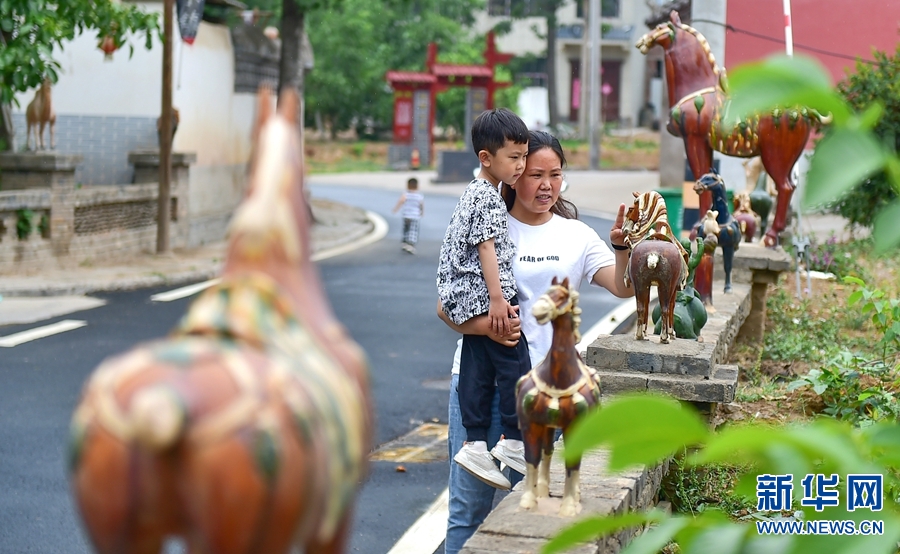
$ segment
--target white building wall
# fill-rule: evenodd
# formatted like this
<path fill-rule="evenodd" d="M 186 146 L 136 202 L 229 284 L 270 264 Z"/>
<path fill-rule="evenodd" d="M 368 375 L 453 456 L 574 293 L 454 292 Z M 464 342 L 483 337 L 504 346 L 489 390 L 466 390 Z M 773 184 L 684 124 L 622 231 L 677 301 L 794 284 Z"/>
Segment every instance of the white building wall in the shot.
<path fill-rule="evenodd" d="M 197 153 L 197 163 L 191 167 L 189 206 L 192 225 L 190 245 L 221 239 L 233 208 L 243 198 L 245 167 L 251 151 L 250 135 L 255 115 L 255 94 L 234 94 L 234 54 L 228 27 L 201 22 L 194 45 L 190 46 L 182 41 L 176 24 L 173 54 L 173 105 L 180 111 L 180 120 L 173 146 L 176 151 Z M 161 111 L 162 43 L 155 39 L 152 51 L 145 50 L 141 39 L 133 39 L 134 53 L 130 60 L 127 45 L 114 53 L 112 61 L 105 61 L 94 32 L 83 34 L 54 54 L 61 65 L 58 83 L 53 88 L 53 104 L 58 117 L 58 130 L 69 129 L 58 137 L 59 151 L 84 154 L 86 163 L 117 164 L 117 171 L 102 173 L 114 175 L 115 183 L 94 180 L 94 184 L 120 184 L 128 178 L 127 149 L 156 148 L 155 122 Z M 21 124 L 17 131 L 20 147 L 24 146 L 24 110 L 35 94 L 30 91 L 17 97 L 20 105 L 16 119 Z M 134 2 L 143 9 L 161 13 L 161 2 Z M 90 149 L 106 150 L 105 155 L 90 156 Z M 117 148 L 121 149 L 111 159 L 108 154 Z M 83 171 L 86 178 L 98 172 Z M 134 136 L 133 128 L 139 128 L 139 136 Z"/>

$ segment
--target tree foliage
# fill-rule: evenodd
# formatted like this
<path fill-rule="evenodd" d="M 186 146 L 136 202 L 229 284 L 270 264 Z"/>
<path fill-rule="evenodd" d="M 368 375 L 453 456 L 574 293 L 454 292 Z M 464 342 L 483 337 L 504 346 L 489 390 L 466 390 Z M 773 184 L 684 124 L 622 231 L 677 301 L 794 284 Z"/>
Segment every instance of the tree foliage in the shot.
<path fill-rule="evenodd" d="M 439 46 L 439 59 L 444 62 L 461 63 L 482 63 L 483 37 L 475 37 L 467 27 L 474 21 L 473 12 L 484 4 L 479 0 L 345 0 L 341 10 L 322 10 L 309 14 L 307 28 L 316 58 L 316 65 L 306 81 L 307 117 L 317 112 L 336 129 L 344 129 L 354 124 L 370 124 L 377 129 L 389 128 L 392 120 L 393 99 L 384 75 L 390 69 L 423 71 L 428 42 L 436 42 Z M 447 125 L 462 119 L 460 112 L 438 99 L 438 123 Z M 453 101 L 454 106 L 464 109 L 464 102 Z"/>
<path fill-rule="evenodd" d="M 97 31 L 98 43 L 103 37 L 111 36 L 117 46 L 127 45 L 132 52 L 131 37 L 142 34 L 144 46 L 149 49 L 152 45 L 153 36 L 159 33 L 158 16 L 128 5 L 110 0 L 67 0 L 59 2 L 44 0 L 0 0 L 0 104 L 15 102 L 15 94 L 37 87 L 46 78 L 56 82 L 60 65 L 54 58 L 55 49 L 63 49 L 66 42 L 89 30 Z"/>
<path fill-rule="evenodd" d="M 872 130 L 888 149 L 896 152 L 900 144 L 900 45 L 897 50 L 893 56 L 878 51 L 874 51 L 875 63 L 869 64 L 857 60 L 855 73 L 850 73 L 838 86 L 838 91 L 855 110 L 862 110 L 870 105 L 878 103 L 884 106 L 884 114 Z M 831 205 L 834 212 L 840 214 L 853 224 L 868 228 L 872 227 L 876 213 L 891 203 L 897 197 L 897 193 L 891 183 L 887 174 L 882 171 L 866 179 Z"/>

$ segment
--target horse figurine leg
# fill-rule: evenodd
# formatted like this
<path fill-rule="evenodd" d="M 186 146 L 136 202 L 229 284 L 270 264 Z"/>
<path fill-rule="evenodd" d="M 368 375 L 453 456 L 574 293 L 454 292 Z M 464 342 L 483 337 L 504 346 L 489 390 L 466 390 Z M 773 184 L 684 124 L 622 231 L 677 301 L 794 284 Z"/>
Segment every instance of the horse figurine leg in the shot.
<path fill-rule="evenodd" d="M 760 155 L 765 169 L 774 181 L 778 191 L 773 222 L 764 237 L 764 244 L 769 247 L 777 246 L 779 233 L 784 231 L 791 199 L 795 186 L 790 175 L 794 165 L 802 153 L 812 127 L 805 116 L 793 117 L 798 114 L 796 110 L 785 110 L 770 118 L 761 118 L 759 127 L 760 145 Z"/>
<path fill-rule="evenodd" d="M 566 463 L 566 475 L 563 498 L 559 513 L 560 517 L 573 517 L 577 514 L 580 503 L 580 482 L 579 473 L 581 460 L 580 459 Z"/>
<path fill-rule="evenodd" d="M 542 466 L 542 456 L 544 448 L 543 441 L 545 433 L 544 429 L 540 425 L 532 423 L 523 432 L 524 455 L 526 463 L 526 470 L 524 492 L 520 502 L 520 507 L 527 510 L 533 509 L 537 504 L 537 498 L 541 496 L 537 486 L 539 478 L 538 475 L 540 466 Z"/>

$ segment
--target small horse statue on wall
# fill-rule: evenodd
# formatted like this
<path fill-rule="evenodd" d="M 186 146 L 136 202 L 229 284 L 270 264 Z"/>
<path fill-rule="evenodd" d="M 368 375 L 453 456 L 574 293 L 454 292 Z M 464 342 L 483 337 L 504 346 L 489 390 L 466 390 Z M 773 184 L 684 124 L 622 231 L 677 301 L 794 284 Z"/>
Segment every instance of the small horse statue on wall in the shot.
<path fill-rule="evenodd" d="M 674 322 L 674 310 L 677 292 L 685 287 L 688 270 L 689 253 L 673 235 L 667 220 L 667 212 L 664 200 L 658 192 L 652 191 L 643 194 L 633 193 L 635 197 L 634 205 L 627 210 L 623 229 L 626 244 L 631 248 L 629 263 L 625 276 L 625 285 L 630 288 L 634 283 L 637 321 L 635 335 L 636 340 L 644 340 L 650 312 L 649 305 L 650 286 L 657 285 L 663 323 L 661 328 L 660 343 L 667 343 L 675 337 Z"/>
<path fill-rule="evenodd" d="M 757 156 L 743 162 L 746 180 L 746 189 L 749 193 L 750 199 L 750 206 L 753 212 L 759 215 L 760 219 L 759 231 L 760 237 L 764 236 L 767 230 L 770 213 L 777 197 L 777 190 L 772 179 L 764 170 L 761 158 Z"/>
<path fill-rule="evenodd" d="M 724 293 L 728 293 L 732 291 L 731 275 L 734 255 L 734 251 L 739 248 L 742 237 L 740 223 L 728 212 L 724 179 L 714 171 L 702 176 L 694 185 L 694 191 L 698 194 L 709 192 L 712 197 L 712 208 L 717 214 L 715 219 L 720 229 L 717 233 L 718 245 L 722 248 L 725 277 Z M 701 225 L 696 236 L 704 237 L 708 235 Z"/>
<path fill-rule="evenodd" d="M 733 213 L 734 218 L 738 221 L 744 238 L 744 242 L 751 243 L 757 232 L 761 224 L 761 217 L 752 210 L 751 204 L 750 193 L 746 191 L 742 191 L 734 196 L 733 205 L 734 208 Z"/>
<path fill-rule="evenodd" d="M 45 126 L 49 125 L 50 143 L 50 148 L 55 150 L 55 133 L 56 115 L 52 105 L 51 83 L 49 79 L 44 79 L 34 98 L 28 105 L 26 109 L 26 121 L 27 125 L 26 148 L 31 150 L 31 139 L 34 135 L 34 150 L 45 150 L 44 137 Z"/>
<path fill-rule="evenodd" d="M 158 553 L 167 537 L 181 537 L 192 554 L 285 554 L 298 548 L 306 552 L 337 553 L 346 551 L 356 490 L 365 474 L 373 434 L 367 367 L 364 354 L 334 317 L 310 255 L 311 239 L 303 195 L 300 139 L 296 125 L 299 100 L 289 88 L 282 94 L 277 115 L 271 113 L 269 90 L 261 90 L 249 176 L 249 195 L 233 217 L 225 267 L 220 281 L 197 299 L 172 335 L 103 362 L 90 378 L 72 420 L 70 475 L 74 499 L 95 550 L 99 554 Z"/>
<path fill-rule="evenodd" d="M 521 508 L 530 510 L 536 506 L 539 499 L 549 497 L 549 475 L 555 431 L 562 428 L 564 436 L 575 419 L 600 403 L 600 384 L 597 374 L 583 363 L 575 347 L 580 340 L 579 326 L 581 309 L 577 307 L 578 291 L 570 289 L 567 277 L 560 283 L 554 276 L 550 289 L 535 302 L 532 311 L 539 324 L 553 323 L 553 337 L 550 350 L 545 359 L 519 380 L 517 387 L 517 413 L 523 436 L 526 465 L 525 488 L 520 503 Z M 559 516 L 568 517 L 576 515 L 580 507 L 579 475 L 580 459 L 573 462 L 566 462 L 566 477 L 562 502 L 559 512 Z"/>
<path fill-rule="evenodd" d="M 724 71 L 717 66 L 705 37 L 693 28 L 682 23 L 677 12 L 672 10 L 669 22 L 661 24 L 640 38 L 635 46 L 644 54 L 657 45 L 664 48 L 670 112 L 667 128 L 670 134 L 683 138 L 687 158 L 694 175 L 700 175 L 713 166 L 713 149 L 729 156 L 745 157 L 760 156 L 765 169 L 775 182 L 778 192 L 774 221 L 764 238 L 765 246 L 777 246 L 779 233 L 784 231 L 792 194 L 795 187 L 790 175 L 792 168 L 802 153 L 812 130 L 831 121 L 831 115 L 826 117 L 809 108 L 774 109 L 768 114 L 759 114 L 742 121 L 733 127 L 726 123 L 724 115 L 728 110 L 727 81 Z M 712 204 L 708 195 L 701 195 L 699 213 L 705 213 Z"/>

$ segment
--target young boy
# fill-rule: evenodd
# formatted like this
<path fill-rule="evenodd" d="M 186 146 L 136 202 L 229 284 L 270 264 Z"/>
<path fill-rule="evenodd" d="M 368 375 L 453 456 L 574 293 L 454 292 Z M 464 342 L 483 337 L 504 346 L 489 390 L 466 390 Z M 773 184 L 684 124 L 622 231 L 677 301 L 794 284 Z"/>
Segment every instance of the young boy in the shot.
<path fill-rule="evenodd" d="M 402 208 L 401 216 L 403 219 L 403 226 L 402 249 L 411 254 L 415 254 L 415 246 L 417 241 L 419 226 L 419 222 L 424 213 L 424 196 L 417 191 L 418 183 L 417 178 L 410 178 L 407 183 L 407 190 L 400 198 L 397 203 L 392 212 L 395 213 Z"/>
<path fill-rule="evenodd" d="M 492 329 L 498 334 L 506 334 L 510 328 L 508 319 L 517 317 L 516 285 L 512 270 L 515 247 L 508 234 L 506 206 L 499 192 L 501 182 L 514 183 L 524 171 L 528 139 L 527 128 L 520 118 L 505 108 L 483 112 L 472 125 L 472 144 L 481 164 L 481 172 L 468 186 L 455 208 L 442 245 L 438 270 L 437 285 L 443 309 L 453 323 L 460 324 L 473 317 L 488 313 Z M 492 458 L 496 458 L 520 473 L 525 474 L 524 449 L 515 409 L 515 387 L 519 378 L 530 370 L 527 341 L 523 334 L 516 347 L 505 347 L 486 336 L 463 335 L 458 391 L 463 425 L 466 429 L 467 441 L 454 460 L 479 479 L 497 488 L 510 489 L 510 483 L 498 469 Z M 487 431 L 491 421 L 491 405 L 495 383 L 499 390 L 501 422 L 504 436 L 489 453 L 487 449 Z"/>

